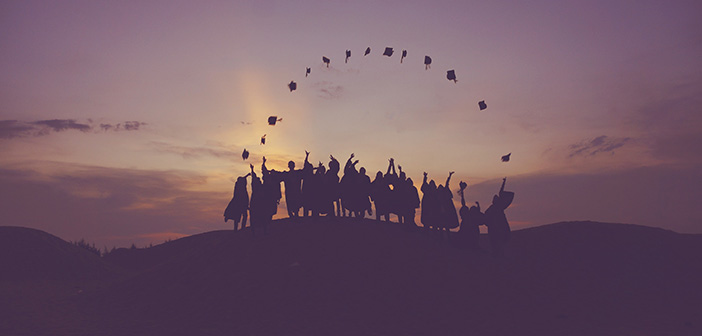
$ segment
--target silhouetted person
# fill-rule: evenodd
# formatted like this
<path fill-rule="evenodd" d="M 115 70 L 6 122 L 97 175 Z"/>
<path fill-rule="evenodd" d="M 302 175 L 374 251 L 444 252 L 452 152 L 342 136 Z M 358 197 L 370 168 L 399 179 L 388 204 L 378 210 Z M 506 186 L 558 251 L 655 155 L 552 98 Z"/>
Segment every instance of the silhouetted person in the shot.
<path fill-rule="evenodd" d="M 453 198 L 453 194 L 450 189 L 449 182 L 450 184 L 450 179 L 454 172 L 450 172 L 446 181 L 445 186 L 440 185 L 437 189 L 437 194 L 440 210 L 439 228 L 440 226 L 447 234 L 450 229 L 457 228 L 459 224 L 455 206 L 452 199 Z"/>
<path fill-rule="evenodd" d="M 480 204 L 476 201 L 476 206 L 467 207 L 465 201 L 464 193 L 467 186 L 465 182 L 461 181 L 459 193 L 461 196 L 461 208 L 459 212 L 461 219 L 459 234 L 460 239 L 466 248 L 473 250 L 479 249 L 480 225 L 484 225 L 484 216 L 480 209 Z"/>
<path fill-rule="evenodd" d="M 288 166 L 289 170 L 283 173 L 283 180 L 285 187 L 285 195 L 287 211 L 290 218 L 295 218 L 299 216 L 299 211 L 302 206 L 302 189 L 303 169 L 295 170 L 295 164 L 293 161 L 289 161 Z M 309 152 L 306 152 L 306 156 L 305 161 L 308 161 Z"/>
<path fill-rule="evenodd" d="M 382 171 L 378 171 L 375 178 L 371 184 L 371 198 L 373 201 L 375 208 L 376 220 L 380 221 L 382 216 L 385 216 L 385 220 L 388 222 L 389 218 L 387 206 L 388 206 L 389 189 L 388 184 L 385 182 Z"/>
<path fill-rule="evenodd" d="M 420 200 L 417 188 L 415 187 L 411 178 L 408 178 L 401 183 L 400 199 L 402 216 L 402 223 L 404 223 L 410 228 L 416 228 L 415 217 L 416 209 L 420 207 Z M 401 171 L 401 181 L 403 174 Z"/>
<path fill-rule="evenodd" d="M 514 196 L 513 192 L 504 191 L 504 187 L 506 182 L 506 177 L 503 180 L 502 186 L 498 195 L 494 195 L 492 204 L 490 206 L 485 212 L 485 223 L 488 228 L 488 232 L 491 244 L 493 255 L 500 256 L 504 255 L 504 246 L 506 245 L 510 238 L 511 231 L 504 210 L 512 203 Z"/>
<path fill-rule="evenodd" d="M 340 185 L 342 200 L 342 216 L 346 216 L 346 211 L 350 212 L 348 215 L 350 218 L 352 214 L 357 217 L 360 213 L 359 206 L 360 208 L 358 182 L 358 173 L 355 167 L 359 160 L 352 161 L 356 154 L 352 153 L 345 164 L 344 170 L 344 174 L 341 180 Z"/>
<path fill-rule="evenodd" d="M 358 178 L 358 191 L 359 199 L 362 211 L 361 218 L 365 217 L 366 212 L 369 216 L 373 214 L 370 201 L 371 185 L 370 177 L 366 173 L 365 167 L 361 167 L 359 171 Z"/>
<path fill-rule="evenodd" d="M 328 197 L 332 204 L 333 210 L 328 214 L 332 215 L 341 216 L 342 209 L 341 208 L 341 199 L 340 180 L 338 174 L 340 170 L 340 165 L 338 161 L 330 154 L 329 170 L 326 171 L 325 176 L 325 186 Z"/>
<path fill-rule="evenodd" d="M 303 166 L 302 177 L 303 175 L 302 190 L 302 198 L 303 218 L 311 215 L 313 206 L 314 198 L 314 191 L 313 191 L 315 182 L 314 179 L 314 168 L 308 159 L 310 153 L 306 151 L 306 158 Z"/>
<path fill-rule="evenodd" d="M 229 203 L 224 212 L 224 222 L 231 218 L 234 222 L 234 231 L 237 231 L 239 222 L 241 222 L 241 230 L 245 228 L 248 217 L 249 201 L 249 197 L 246 184 L 246 178 L 251 175 L 250 173 L 244 176 L 238 177 L 235 183 L 232 200 Z"/>
<path fill-rule="evenodd" d="M 252 233 L 255 237 L 257 230 L 262 229 L 266 232 L 267 226 L 265 221 L 268 211 L 266 203 L 264 187 L 259 177 L 254 172 L 253 164 L 250 165 L 252 179 L 251 184 L 252 194 L 251 192 L 250 211 L 251 216 L 250 223 Z"/>
<path fill-rule="evenodd" d="M 425 171 L 421 188 L 423 195 L 421 202 L 421 221 L 424 228 L 430 230 L 436 227 L 440 209 L 439 208 L 437 197 L 437 188 L 433 179 L 427 184 L 427 174 Z"/>

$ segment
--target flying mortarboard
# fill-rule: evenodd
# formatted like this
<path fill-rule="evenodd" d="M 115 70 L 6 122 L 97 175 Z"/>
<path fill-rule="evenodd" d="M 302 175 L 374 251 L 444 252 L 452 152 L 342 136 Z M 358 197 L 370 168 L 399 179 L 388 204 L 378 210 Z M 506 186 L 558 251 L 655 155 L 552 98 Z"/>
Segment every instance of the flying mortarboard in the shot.
<path fill-rule="evenodd" d="M 282 121 L 282 118 L 278 118 L 277 116 L 270 116 L 268 119 L 268 124 L 272 126 L 276 125 L 276 122 L 281 121 Z"/>
<path fill-rule="evenodd" d="M 424 61 L 425 66 L 425 70 L 429 68 L 430 68 L 430 66 L 432 62 L 432 61 L 431 57 L 427 56 L 425 56 Z"/>
<path fill-rule="evenodd" d="M 243 160 L 247 160 L 249 156 L 249 153 L 245 148 L 242 153 L 242 156 Z"/>
<path fill-rule="evenodd" d="M 297 87 L 297 83 L 293 81 L 291 81 L 288 85 L 290 92 L 295 91 Z"/>
<path fill-rule="evenodd" d="M 407 56 L 407 50 L 403 50 L 402 53 L 401 59 L 401 63 L 403 63 L 403 59 Z"/>
<path fill-rule="evenodd" d="M 306 68 L 306 73 L 305 77 L 307 77 L 310 73 L 311 72 L 311 68 L 307 67 Z"/>
<path fill-rule="evenodd" d="M 260 143 L 261 145 L 265 145 L 266 139 L 266 134 L 264 134 L 261 138 Z"/>
<path fill-rule="evenodd" d="M 369 48 L 368 46 L 367 49 L 365 51 L 364 56 L 368 56 L 366 55 L 370 54 L 371 50 L 370 46 Z"/>
<path fill-rule="evenodd" d="M 448 70 L 447 73 L 447 78 L 448 80 L 452 80 L 456 83 L 457 82 L 456 73 L 455 75 L 455 70 Z"/>
<path fill-rule="evenodd" d="M 394 51 L 392 47 L 386 47 L 384 52 L 383 55 L 386 56 L 391 57 Z"/>
<path fill-rule="evenodd" d="M 326 62 L 327 67 L 329 67 L 330 61 L 330 59 L 324 56 L 323 55 L 322 59 L 325 64 Z"/>
<path fill-rule="evenodd" d="M 511 153 L 508 154 L 503 156 L 501 158 L 502 163 L 503 162 L 509 162 Z"/>
<path fill-rule="evenodd" d="M 478 103 L 479 107 L 481 111 L 487 108 L 487 106 L 484 100 L 479 102 Z"/>
<path fill-rule="evenodd" d="M 346 54 L 345 63 L 347 63 L 349 58 L 351 57 L 351 52 L 350 50 L 346 50 Z"/>

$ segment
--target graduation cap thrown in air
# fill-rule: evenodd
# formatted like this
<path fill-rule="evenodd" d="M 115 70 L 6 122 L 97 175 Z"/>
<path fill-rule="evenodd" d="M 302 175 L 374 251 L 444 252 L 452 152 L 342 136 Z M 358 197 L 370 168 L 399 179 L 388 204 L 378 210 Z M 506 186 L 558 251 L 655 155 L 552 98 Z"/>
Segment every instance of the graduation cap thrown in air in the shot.
<path fill-rule="evenodd" d="M 347 63 L 349 58 L 351 57 L 351 52 L 350 50 L 346 50 L 346 54 L 345 63 Z"/>
<path fill-rule="evenodd" d="M 401 63 L 403 63 L 403 59 L 407 56 L 407 50 L 403 50 L 402 53 L 401 59 Z"/>
<path fill-rule="evenodd" d="M 425 70 L 429 68 L 430 68 L 430 66 L 432 62 L 432 60 L 430 56 L 425 56 L 424 60 Z"/>
<path fill-rule="evenodd" d="M 502 163 L 503 162 L 509 162 L 511 153 L 508 154 L 503 156 L 501 158 Z"/>
<path fill-rule="evenodd" d="M 456 83 L 457 82 L 456 73 L 455 75 L 455 70 L 448 70 L 447 73 L 447 78 L 448 80 L 452 80 Z"/>
<path fill-rule="evenodd" d="M 322 59 L 325 64 L 326 62 L 327 67 L 329 67 L 330 61 L 330 59 L 324 56 L 323 55 Z"/>
<path fill-rule="evenodd" d="M 249 156 L 249 153 L 245 148 L 242 153 L 242 156 L 243 160 L 247 160 Z"/>
<path fill-rule="evenodd" d="M 291 81 L 288 85 L 290 92 L 295 91 L 297 87 L 297 83 L 293 81 Z"/>
<path fill-rule="evenodd" d="M 307 77 L 311 72 L 311 68 L 307 67 L 306 68 L 306 72 L 305 77 Z"/>
<path fill-rule="evenodd" d="M 276 125 L 276 122 L 284 120 L 281 118 L 276 117 L 278 116 L 270 116 L 268 119 L 268 124 L 272 126 Z"/>
<path fill-rule="evenodd" d="M 392 47 L 386 47 L 384 52 L 383 55 L 386 56 L 391 57 L 394 51 Z"/>
<path fill-rule="evenodd" d="M 264 134 L 261 138 L 260 143 L 261 145 L 265 145 L 266 139 L 266 134 Z"/>
<path fill-rule="evenodd" d="M 369 48 L 368 46 L 367 49 L 365 51 L 364 56 L 368 56 L 366 55 L 370 54 L 371 50 L 370 46 Z"/>
<path fill-rule="evenodd" d="M 479 107 L 481 111 L 487 108 L 487 106 L 484 100 L 479 102 L 478 103 Z"/>

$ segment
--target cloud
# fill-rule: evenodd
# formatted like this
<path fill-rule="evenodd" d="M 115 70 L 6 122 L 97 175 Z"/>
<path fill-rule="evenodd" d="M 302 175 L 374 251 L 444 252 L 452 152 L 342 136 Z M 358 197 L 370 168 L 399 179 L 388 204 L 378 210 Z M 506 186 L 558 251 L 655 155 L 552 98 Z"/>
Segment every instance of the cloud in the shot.
<path fill-rule="evenodd" d="M 241 153 L 229 149 L 205 147 L 196 147 L 180 146 L 158 141 L 154 141 L 150 144 L 159 152 L 179 155 L 186 159 L 190 159 L 199 158 L 203 156 L 213 156 L 219 158 L 227 158 L 232 159 L 241 158 Z"/>
<path fill-rule="evenodd" d="M 16 120 L 0 120 L 0 139 L 6 139 L 44 136 L 53 133 L 73 130 L 85 133 L 101 131 L 105 132 L 110 131 L 137 131 L 147 123 L 136 121 L 127 121 L 117 124 L 101 123 L 98 125 L 94 125 L 92 120 L 88 119 L 88 123 L 82 123 L 78 122 L 74 119 L 51 119 L 49 120 L 40 120 L 28 122 L 24 122 Z"/>
<path fill-rule="evenodd" d="M 580 142 L 569 146 L 570 152 L 568 156 L 570 157 L 579 156 L 592 156 L 601 153 L 614 153 L 614 150 L 622 147 L 632 139 L 628 137 L 624 138 L 612 138 L 605 135 L 601 135 L 593 139 Z"/>
<path fill-rule="evenodd" d="M 0 206 L 0 217 L 5 225 L 16 225 L 41 229 L 67 240 L 76 240 L 83 238 L 100 246 L 128 246 L 133 242 L 140 246 L 146 245 L 150 242 L 161 242 L 164 231 L 171 236 L 191 234 L 223 228 L 222 213 L 231 197 L 230 185 L 223 186 L 221 191 L 202 191 L 207 182 L 207 177 L 187 171 L 164 171 L 110 168 L 41 162 L 42 170 L 27 168 L 0 169 L 0 199 L 4 200 Z"/>
<path fill-rule="evenodd" d="M 339 85 L 335 85 L 334 83 L 326 81 L 322 81 L 320 82 L 316 82 L 313 86 L 317 91 L 319 97 L 326 99 L 336 99 L 340 98 L 343 94 L 344 90 L 343 86 Z"/>

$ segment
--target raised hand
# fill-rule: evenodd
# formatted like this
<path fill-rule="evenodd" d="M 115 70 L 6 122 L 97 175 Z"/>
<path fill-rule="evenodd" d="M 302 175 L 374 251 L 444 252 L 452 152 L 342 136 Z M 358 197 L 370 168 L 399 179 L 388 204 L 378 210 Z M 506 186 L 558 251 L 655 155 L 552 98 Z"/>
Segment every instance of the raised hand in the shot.
<path fill-rule="evenodd" d="M 306 157 L 308 157 L 310 153 L 310 152 L 306 150 L 305 149 Z"/>
<path fill-rule="evenodd" d="M 427 172 L 423 172 L 423 176 L 426 177 L 427 177 L 428 173 L 427 175 Z"/>
<path fill-rule="evenodd" d="M 449 176 L 453 175 L 453 174 L 456 172 L 453 171 L 449 172 Z"/>
<path fill-rule="evenodd" d="M 267 157 L 263 156 L 263 161 L 264 165 L 266 162 L 266 158 Z"/>
<path fill-rule="evenodd" d="M 356 154 L 352 153 L 351 152 L 350 159 L 352 159 L 356 156 L 354 155 Z"/>

